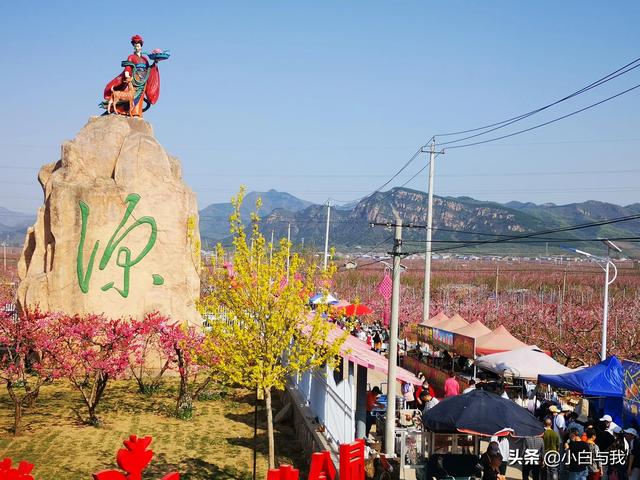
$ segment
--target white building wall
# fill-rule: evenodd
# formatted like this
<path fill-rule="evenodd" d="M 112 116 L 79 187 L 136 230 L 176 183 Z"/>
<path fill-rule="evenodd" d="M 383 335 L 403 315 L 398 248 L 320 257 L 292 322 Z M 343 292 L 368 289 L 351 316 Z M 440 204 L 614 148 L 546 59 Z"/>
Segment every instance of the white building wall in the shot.
<path fill-rule="evenodd" d="M 324 425 L 325 429 L 324 435 L 337 445 L 354 441 L 355 433 L 355 366 L 351 361 L 343 360 L 344 367 L 342 375 L 342 379 L 334 377 L 334 371 L 326 367 L 322 370 L 317 370 L 299 375 L 297 379 L 292 379 L 291 387 L 297 390 L 318 420 L 319 424 Z"/>

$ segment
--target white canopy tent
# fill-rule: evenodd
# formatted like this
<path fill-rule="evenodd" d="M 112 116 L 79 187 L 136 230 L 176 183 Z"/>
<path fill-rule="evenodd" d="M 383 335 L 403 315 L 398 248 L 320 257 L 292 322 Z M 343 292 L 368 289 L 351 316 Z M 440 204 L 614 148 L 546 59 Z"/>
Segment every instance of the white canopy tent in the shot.
<path fill-rule="evenodd" d="M 495 373 L 501 375 L 509 375 L 518 378 L 536 381 L 539 374 L 562 374 L 574 371 L 556 361 L 536 346 L 527 346 L 527 347 L 509 351 L 487 355 L 478 358 L 474 361 L 478 367 Z"/>

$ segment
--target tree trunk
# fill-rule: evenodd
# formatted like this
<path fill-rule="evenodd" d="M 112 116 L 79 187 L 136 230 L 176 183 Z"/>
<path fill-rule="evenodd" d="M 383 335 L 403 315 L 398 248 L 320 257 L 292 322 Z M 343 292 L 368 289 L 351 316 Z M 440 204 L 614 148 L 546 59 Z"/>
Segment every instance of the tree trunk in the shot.
<path fill-rule="evenodd" d="M 15 405 L 14 414 L 14 426 L 13 431 L 16 436 L 20 434 L 21 432 L 22 405 L 22 404 L 21 400 L 14 403 L 14 407 Z"/>
<path fill-rule="evenodd" d="M 103 372 L 100 371 L 95 374 L 92 390 L 90 397 L 86 403 L 89 411 L 89 424 L 96 427 L 100 425 L 100 421 L 95 412 L 106 388 L 109 376 Z"/>
<path fill-rule="evenodd" d="M 21 421 L 23 409 L 22 398 L 18 398 L 13 388 L 13 382 L 7 380 L 7 390 L 10 397 L 14 405 L 14 423 L 13 432 L 15 436 L 19 435 L 21 428 Z"/>
<path fill-rule="evenodd" d="M 266 387 L 264 390 L 266 403 L 267 419 L 268 447 L 268 453 L 269 469 L 273 469 L 276 468 L 275 463 L 275 443 L 274 439 L 273 418 L 272 406 L 271 389 Z"/>
<path fill-rule="evenodd" d="M 181 349 L 177 348 L 176 349 L 180 378 L 180 382 L 179 393 L 176 408 L 176 414 L 178 418 L 185 419 L 191 418 L 193 410 L 192 397 L 189 390 L 188 371 L 187 371 L 184 359 L 184 355 Z"/>
<path fill-rule="evenodd" d="M 38 380 L 36 387 L 33 388 L 28 385 L 24 386 L 27 393 L 24 399 L 24 407 L 29 408 L 33 407 L 38 397 L 39 393 L 40 382 Z"/>
<path fill-rule="evenodd" d="M 197 400 L 199 398 L 198 397 L 209 385 L 213 379 L 210 375 L 195 391 L 193 395 Z"/>

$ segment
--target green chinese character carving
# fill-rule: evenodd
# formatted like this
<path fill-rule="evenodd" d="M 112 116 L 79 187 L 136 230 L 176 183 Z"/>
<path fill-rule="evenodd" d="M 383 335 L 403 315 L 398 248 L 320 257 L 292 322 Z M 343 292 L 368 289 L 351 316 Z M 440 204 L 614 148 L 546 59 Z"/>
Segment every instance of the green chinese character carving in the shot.
<path fill-rule="evenodd" d="M 118 249 L 116 256 L 116 265 L 123 268 L 123 288 L 121 289 L 115 286 L 115 282 L 109 282 L 102 287 L 103 292 L 113 288 L 124 298 L 128 298 L 130 282 L 130 270 L 145 257 L 154 245 L 157 237 L 157 227 L 154 217 L 146 216 L 139 218 L 129 227 L 121 233 L 124 227 L 140 199 L 140 195 L 134 193 L 127 196 L 125 201 L 127 207 L 122 220 L 107 243 L 99 264 L 99 269 L 104 271 L 114 252 Z M 84 270 L 84 247 L 86 236 L 87 224 L 90 211 L 87 204 L 80 200 L 79 205 L 81 213 L 81 230 L 77 256 L 77 275 L 80 288 L 83 293 L 88 293 L 90 281 L 97 252 L 99 248 L 100 240 L 96 241 L 90 255 L 86 272 Z M 132 230 L 145 224 L 149 225 L 151 229 L 149 239 L 143 249 L 136 257 L 132 258 L 131 250 L 125 246 L 118 247 L 121 243 Z M 153 285 L 161 285 L 165 282 L 161 275 L 153 274 Z"/>

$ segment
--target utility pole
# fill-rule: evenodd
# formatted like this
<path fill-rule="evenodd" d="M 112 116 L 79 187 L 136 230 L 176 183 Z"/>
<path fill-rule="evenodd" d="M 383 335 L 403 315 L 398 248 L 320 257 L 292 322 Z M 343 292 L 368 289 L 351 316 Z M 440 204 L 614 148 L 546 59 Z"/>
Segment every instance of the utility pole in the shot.
<path fill-rule="evenodd" d="M 609 248 L 607 251 L 607 257 L 605 258 L 596 256 L 577 249 L 570 249 L 571 251 L 585 256 L 594 260 L 605 272 L 604 295 L 603 318 L 601 345 L 601 361 L 606 360 L 607 346 L 607 337 L 609 302 L 609 286 L 616 280 L 618 273 L 616 265 L 611 261 Z M 610 241 L 611 240 L 601 240 L 606 244 L 608 248 L 613 247 L 617 252 L 621 252 L 622 250 Z M 613 278 L 610 278 L 610 271 L 613 267 Z"/>
<path fill-rule="evenodd" d="M 289 278 L 290 266 L 290 256 L 291 250 L 290 246 L 291 244 L 290 239 L 291 229 L 291 225 L 292 224 L 288 223 L 287 236 L 287 262 L 286 267 L 287 265 L 287 279 Z"/>
<path fill-rule="evenodd" d="M 392 253 L 393 257 L 393 274 L 391 308 L 391 316 L 389 330 L 388 363 L 387 394 L 387 404 L 385 428 L 385 448 L 387 457 L 395 457 L 395 437 L 396 403 L 397 353 L 399 314 L 400 280 L 400 266 L 402 239 L 402 221 L 396 218 L 395 225 L 395 233 L 394 248 Z"/>
<path fill-rule="evenodd" d="M 496 308 L 496 312 L 498 309 L 499 304 L 498 293 L 498 288 L 499 268 L 499 264 L 496 264 L 496 268 L 495 287 L 495 292 Z"/>
<path fill-rule="evenodd" d="M 615 270 L 615 275 L 613 279 L 609 281 L 610 275 L 610 265 L 614 265 L 613 264 L 607 255 L 605 270 L 605 281 L 604 296 L 603 319 L 602 333 L 601 350 L 601 361 L 606 361 L 607 343 L 608 313 L 609 307 L 609 285 L 614 281 L 617 276 L 617 267 Z"/>
<path fill-rule="evenodd" d="M 327 217 L 326 221 L 325 242 L 324 255 L 323 270 L 327 270 L 328 254 L 329 235 L 330 215 L 330 200 L 327 200 Z"/>
<path fill-rule="evenodd" d="M 429 320 L 430 310 L 430 289 L 431 267 L 432 235 L 433 200 L 433 182 L 435 162 L 435 138 L 433 138 L 430 147 L 429 173 L 428 184 L 428 207 L 427 216 L 426 239 L 425 266 L 424 291 L 423 304 L 423 321 Z"/>
<path fill-rule="evenodd" d="M 5 271 L 7 269 L 6 254 L 6 242 L 3 242 L 3 267 Z"/>
<path fill-rule="evenodd" d="M 561 293 L 558 312 L 558 317 L 557 321 L 560 329 L 560 339 L 563 335 L 563 317 L 564 301 L 565 297 L 566 289 L 567 269 L 565 268 L 563 276 L 563 280 Z"/>

